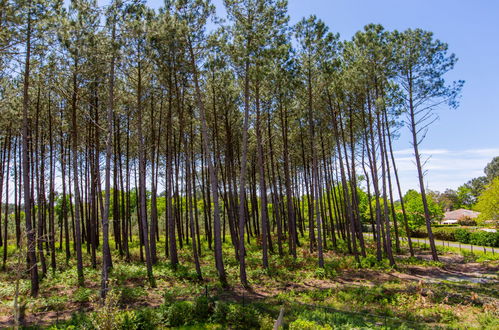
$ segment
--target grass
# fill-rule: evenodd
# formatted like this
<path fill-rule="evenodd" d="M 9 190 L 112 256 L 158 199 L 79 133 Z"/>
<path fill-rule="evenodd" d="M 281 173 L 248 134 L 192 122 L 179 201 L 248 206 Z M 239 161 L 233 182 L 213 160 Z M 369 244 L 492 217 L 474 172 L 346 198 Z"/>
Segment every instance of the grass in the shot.
<path fill-rule="evenodd" d="M 239 266 L 234 257 L 234 249 L 228 241 L 223 244 L 224 260 L 230 289 L 224 291 L 218 283 L 213 254 L 203 241 L 201 260 L 204 281 L 197 280 L 189 245 L 179 250 L 180 265 L 175 271 L 163 255 L 153 269 L 157 287 L 149 287 L 144 263 L 140 261 L 138 244 L 132 244 L 131 261 L 126 263 L 113 249 L 113 268 L 110 274 L 111 297 L 105 307 L 99 304 L 100 269 L 92 269 L 89 255 L 84 252 L 85 287 L 77 287 L 75 260 L 65 263 L 64 249 L 57 253 L 58 271 L 49 270 L 41 282 L 40 295 L 37 299 L 29 297 L 29 280 L 24 273 L 19 286 L 28 323 L 59 328 L 104 328 L 111 319 L 115 329 L 143 329 L 161 327 L 177 327 L 187 329 L 249 328 L 271 328 L 283 305 L 285 309 L 285 325 L 291 329 L 368 328 L 378 327 L 401 328 L 453 327 L 458 328 L 497 328 L 499 315 L 499 298 L 497 281 L 479 284 L 468 281 L 454 282 L 437 277 L 435 282 L 416 281 L 412 273 L 416 269 L 424 272 L 444 269 L 448 264 L 420 258 L 408 258 L 406 248 L 396 257 L 397 267 L 391 267 L 386 260 L 379 262 L 371 254 L 356 263 L 353 256 L 346 254 L 346 246 L 338 251 L 325 250 L 325 269 L 318 269 L 316 254 L 308 252 L 308 243 L 302 239 L 297 259 L 287 256 L 269 255 L 269 270 L 261 268 L 261 249 L 254 241 L 247 245 L 247 274 L 254 292 L 247 292 L 238 284 Z M 7 265 L 7 272 L 0 272 L 0 315 L 12 315 L 15 252 L 8 248 L 12 255 Z M 479 263 L 484 267 L 497 267 L 497 259 L 490 254 L 479 254 L 478 250 L 474 255 L 464 252 L 464 261 Z M 440 253 L 456 256 L 456 249 L 439 247 Z M 427 255 L 429 250 L 417 245 L 418 255 Z M 0 318 L 0 326 L 8 325 L 9 320 Z M 157 250 L 164 251 L 164 242 L 159 242 Z M 372 245 L 372 241 L 367 238 L 367 244 Z"/>

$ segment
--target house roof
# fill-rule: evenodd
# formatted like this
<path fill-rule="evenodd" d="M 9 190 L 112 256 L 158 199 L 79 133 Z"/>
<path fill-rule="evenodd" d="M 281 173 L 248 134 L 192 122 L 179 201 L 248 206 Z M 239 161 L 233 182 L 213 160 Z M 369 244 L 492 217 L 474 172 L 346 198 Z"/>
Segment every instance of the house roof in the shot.
<path fill-rule="evenodd" d="M 476 218 L 481 213 L 470 210 L 464 209 L 459 209 L 453 211 L 445 212 L 443 220 L 459 220 L 467 217 L 470 218 Z"/>

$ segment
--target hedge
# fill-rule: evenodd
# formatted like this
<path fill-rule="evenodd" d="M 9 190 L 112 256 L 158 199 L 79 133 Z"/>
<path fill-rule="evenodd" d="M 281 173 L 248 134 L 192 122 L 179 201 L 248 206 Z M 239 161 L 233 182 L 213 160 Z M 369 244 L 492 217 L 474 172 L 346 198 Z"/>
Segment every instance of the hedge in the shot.
<path fill-rule="evenodd" d="M 499 233 L 495 233 L 482 231 L 476 231 L 471 233 L 470 238 L 470 243 L 473 244 L 477 245 L 486 246 L 499 247 Z"/>
<path fill-rule="evenodd" d="M 475 245 L 495 247 L 499 247 L 499 232 L 488 232 L 481 230 L 472 230 L 463 228 L 445 227 L 438 227 L 432 228 L 433 234 L 435 239 L 440 240 L 460 242 L 466 244 L 471 244 Z M 421 227 L 416 230 L 412 231 L 411 236 L 417 238 L 426 238 L 428 237 L 426 228 Z"/>

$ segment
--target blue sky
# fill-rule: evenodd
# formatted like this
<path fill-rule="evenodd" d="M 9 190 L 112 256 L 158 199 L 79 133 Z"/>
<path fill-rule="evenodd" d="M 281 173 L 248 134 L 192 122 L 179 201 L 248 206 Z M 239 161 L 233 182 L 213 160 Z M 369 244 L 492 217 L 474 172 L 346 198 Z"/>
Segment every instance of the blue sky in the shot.
<path fill-rule="evenodd" d="M 455 188 L 474 177 L 483 175 L 483 168 L 494 157 L 499 155 L 499 52 L 499 0 L 421 0 L 415 1 L 397 0 L 289 0 L 289 12 L 292 25 L 303 17 L 315 14 L 327 24 L 332 32 L 339 32 L 342 39 L 350 39 L 354 33 L 369 23 L 380 23 L 388 30 L 403 30 L 407 28 L 421 28 L 434 32 L 435 37 L 448 43 L 450 51 L 456 54 L 459 60 L 454 70 L 447 75 L 448 80 L 466 80 L 459 108 L 455 110 L 443 108 L 439 110 L 440 119 L 432 125 L 422 146 L 422 153 L 426 156 L 431 156 L 426 167 L 428 171 L 425 181 L 429 189 L 442 191 L 448 188 Z M 418 187 L 416 170 L 412 160 L 410 137 L 406 128 L 402 128 L 395 145 L 403 190 Z M 217 15 L 224 16 L 223 0 L 212 0 L 217 7 Z M 163 0 L 149 0 L 149 6 L 156 8 L 163 4 Z"/>
<path fill-rule="evenodd" d="M 443 191 L 447 188 L 455 188 L 470 179 L 483 174 L 483 168 L 492 158 L 499 155 L 499 84 L 497 80 L 499 76 L 499 46 L 497 34 L 499 30 L 499 1 L 491 0 L 470 1 L 462 0 L 422 0 L 414 1 L 392 0 L 310 0 L 306 1 L 289 0 L 289 10 L 292 24 L 306 15 L 315 14 L 327 23 L 332 31 L 339 32 L 342 38 L 349 39 L 358 30 L 368 23 L 379 23 L 389 30 L 401 30 L 418 27 L 434 32 L 435 37 L 448 43 L 450 51 L 456 54 L 459 60 L 453 72 L 448 74 L 448 80 L 464 79 L 465 83 L 459 108 L 455 110 L 443 108 L 439 110 L 440 120 L 432 125 L 422 146 L 422 153 L 430 157 L 427 166 L 427 175 L 425 181 L 430 189 Z M 417 187 L 417 174 L 412 159 L 410 137 L 406 128 L 402 128 L 400 137 L 395 146 L 403 190 Z"/>

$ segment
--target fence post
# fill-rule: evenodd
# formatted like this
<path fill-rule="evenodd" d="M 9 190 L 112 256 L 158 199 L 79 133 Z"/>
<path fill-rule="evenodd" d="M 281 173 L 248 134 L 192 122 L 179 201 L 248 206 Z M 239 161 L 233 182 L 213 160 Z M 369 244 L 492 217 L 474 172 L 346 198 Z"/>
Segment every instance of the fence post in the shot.
<path fill-rule="evenodd" d="M 284 310 L 284 306 L 282 306 L 280 310 L 279 315 L 274 325 L 273 330 L 277 330 L 281 327 L 282 327 L 283 318 Z"/>

